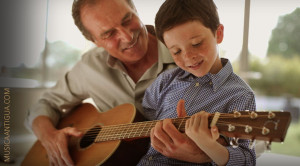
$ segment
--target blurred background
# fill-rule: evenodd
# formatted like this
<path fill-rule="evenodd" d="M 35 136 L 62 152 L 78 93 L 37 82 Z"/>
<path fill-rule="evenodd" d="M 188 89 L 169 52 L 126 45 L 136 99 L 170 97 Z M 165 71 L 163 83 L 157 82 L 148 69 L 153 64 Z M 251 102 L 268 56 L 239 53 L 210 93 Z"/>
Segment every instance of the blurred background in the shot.
<path fill-rule="evenodd" d="M 300 85 L 300 0 L 275 1 L 267 0 L 215 0 L 221 21 L 225 28 L 225 34 L 223 42 L 219 46 L 220 56 L 230 59 L 233 64 L 235 72 L 248 82 L 256 94 L 257 110 L 262 111 L 272 110 L 277 111 L 283 110 L 292 112 L 292 121 L 283 144 L 273 143 L 269 152 L 265 152 L 258 160 L 258 165 L 283 165 L 279 163 L 300 162 Z M 0 82 L 0 88 L 10 88 L 11 108 L 10 130 L 11 140 L 11 165 L 17 165 L 36 139 L 34 135 L 24 128 L 23 124 L 27 109 L 37 100 L 45 89 L 54 85 L 58 79 L 80 59 L 82 54 L 95 45 L 85 39 L 74 24 L 71 13 L 72 0 L 11 0 L 0 2 L 0 16 L 2 21 L 0 29 L 1 37 Z M 155 15 L 163 0 L 133 0 L 143 23 L 153 25 Z M 3 135 L 1 135 L 1 146 L 3 146 Z M 0 156 L 4 153 L 1 147 Z M 280 162 L 275 162 L 274 157 Z M 1 132 L 4 126 L 1 124 Z"/>

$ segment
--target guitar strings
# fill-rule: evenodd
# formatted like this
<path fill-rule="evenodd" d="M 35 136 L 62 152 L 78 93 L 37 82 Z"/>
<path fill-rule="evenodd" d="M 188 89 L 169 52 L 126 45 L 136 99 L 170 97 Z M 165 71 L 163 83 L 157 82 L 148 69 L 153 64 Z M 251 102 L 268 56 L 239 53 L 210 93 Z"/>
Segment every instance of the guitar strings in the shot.
<path fill-rule="evenodd" d="M 222 112 L 219 118 L 232 118 L 233 116 L 233 114 L 223 113 Z M 119 127 L 125 125 L 132 124 L 134 123 L 128 123 L 124 124 L 120 124 L 112 125 L 107 125 L 111 127 L 117 126 L 115 127 Z M 185 116 L 187 117 L 182 117 L 174 119 L 170 119 L 172 120 L 177 121 L 175 120 L 188 119 L 192 116 Z M 91 129 L 91 127 L 87 128 L 81 128 L 77 130 L 84 131 L 88 131 L 86 130 Z M 240 118 L 249 117 L 249 115 L 241 115 Z M 145 121 L 141 122 L 136 122 L 133 124 L 141 123 L 150 122 L 150 121 Z M 260 117 L 266 117 L 269 115 L 257 115 Z M 215 115 L 214 114 L 215 113 L 210 114 L 209 118 L 211 118 Z M 163 120 L 153 120 L 155 121 L 151 121 L 152 122 L 158 122 Z M 97 126 L 96 124 L 95 126 Z M 99 126 L 101 126 L 100 124 Z M 103 125 L 102 127 L 104 127 Z"/>
<path fill-rule="evenodd" d="M 96 136 L 95 140 L 98 141 L 119 140 L 127 138 L 140 137 L 150 136 L 150 129 L 154 127 L 156 123 L 157 122 L 161 120 L 157 120 L 155 121 L 151 121 L 132 123 L 119 125 L 103 126 L 102 127 L 100 133 L 98 129 L 93 132 L 89 132 L 89 134 L 84 135 L 90 137 L 92 136 Z M 217 122 L 217 126 L 232 124 L 236 126 L 243 127 L 247 126 L 230 122 L 220 121 L 220 120 Z M 173 118 L 174 122 L 175 127 L 177 123 L 183 124 L 181 123 L 185 124 L 186 120 L 190 118 L 191 117 L 185 117 L 181 118 L 174 119 Z M 183 126 L 179 126 L 178 129 L 182 131 L 186 130 L 185 129 L 185 125 Z M 143 129 L 139 131 L 137 130 L 141 128 L 138 124 L 144 124 Z M 221 117 L 225 118 L 229 118 L 228 117 L 232 118 L 232 116 L 227 116 L 227 114 L 223 114 L 226 115 Z M 131 132 L 126 131 L 123 127 L 128 130 L 129 127 L 131 127 Z M 248 117 L 248 115 L 241 115 L 241 117 Z M 86 140 L 81 140 L 84 141 L 90 141 L 89 137 Z M 254 127 L 252 128 L 263 129 L 260 127 Z M 148 128 L 145 132 L 145 127 L 149 127 Z M 123 134 L 124 132 L 125 130 L 125 135 Z M 90 138 L 93 139 L 94 141 L 94 138 Z"/>
<path fill-rule="evenodd" d="M 140 128 L 139 126 L 140 124 L 144 124 L 143 129 L 144 127 L 148 127 L 150 126 L 144 126 L 149 122 L 151 123 L 150 127 L 153 127 L 155 126 L 156 122 L 160 121 L 161 120 L 157 120 L 155 121 L 151 121 L 141 122 L 133 123 L 118 125 L 102 126 L 102 130 L 106 128 L 110 129 L 110 132 L 109 130 L 107 131 L 110 135 L 111 134 L 113 130 L 114 132 L 112 133 L 117 134 L 119 134 L 119 131 L 124 131 L 124 129 L 128 129 L 128 125 L 130 125 L 130 127 L 134 126 L 133 130 L 134 129 L 138 129 Z M 106 134 L 106 132 L 100 131 L 100 133 L 98 129 L 95 129 L 92 133 L 90 129 L 88 134 L 85 135 L 90 136 L 88 135 L 93 136 L 98 133 L 105 134 Z M 190 117 L 186 117 L 182 118 L 181 118 L 175 119 L 174 125 L 175 124 L 177 123 L 179 119 L 181 119 L 181 121 L 179 122 L 181 123 L 185 122 L 184 120 Z M 227 116 L 222 116 L 222 118 L 229 117 Z M 239 126 L 238 124 L 235 125 Z M 232 118 L 231 115 L 230 117 Z M 241 124 L 240 126 L 242 126 Z"/>

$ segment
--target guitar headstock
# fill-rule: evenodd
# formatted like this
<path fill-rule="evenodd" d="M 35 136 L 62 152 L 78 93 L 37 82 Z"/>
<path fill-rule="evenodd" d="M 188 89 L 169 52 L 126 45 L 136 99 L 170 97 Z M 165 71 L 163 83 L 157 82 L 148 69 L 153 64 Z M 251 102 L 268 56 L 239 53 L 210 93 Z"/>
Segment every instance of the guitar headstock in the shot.
<path fill-rule="evenodd" d="M 234 111 L 236 112 L 223 114 L 221 113 L 217 121 L 216 125 L 218 128 L 220 133 L 229 137 L 239 138 L 241 139 L 262 140 L 272 142 L 283 142 L 285 138 L 291 119 L 291 115 L 290 112 L 281 112 L 277 111 L 269 112 L 242 111 L 238 112 Z"/>

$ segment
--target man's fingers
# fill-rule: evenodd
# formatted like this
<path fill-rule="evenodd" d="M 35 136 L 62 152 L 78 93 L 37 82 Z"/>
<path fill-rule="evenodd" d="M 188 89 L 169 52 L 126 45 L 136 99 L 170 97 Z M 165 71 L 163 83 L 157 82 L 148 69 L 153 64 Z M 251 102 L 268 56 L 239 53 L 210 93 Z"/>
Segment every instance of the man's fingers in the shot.
<path fill-rule="evenodd" d="M 152 128 L 151 131 L 150 135 L 151 141 L 151 146 L 157 151 L 163 154 L 163 149 L 167 148 L 166 147 L 154 134 L 154 128 Z"/>
<path fill-rule="evenodd" d="M 48 154 L 51 164 L 52 163 L 55 165 L 63 166 L 65 165 L 63 161 L 60 157 L 60 153 L 58 148 L 56 144 L 55 146 L 53 146 L 49 147 Z"/>
<path fill-rule="evenodd" d="M 50 165 L 59 165 L 59 163 L 55 153 L 56 153 L 56 149 L 54 148 L 57 147 L 49 144 L 44 144 L 46 145 L 42 145 L 46 148 L 45 149 L 47 152 L 48 157 Z"/>
<path fill-rule="evenodd" d="M 51 165 L 57 165 L 61 166 L 70 165 L 74 165 L 74 163 L 71 158 L 68 149 L 68 137 L 71 136 L 75 136 L 77 137 L 82 136 L 83 133 L 76 129 L 71 127 L 68 127 L 60 130 L 58 130 L 53 134 L 51 134 L 55 136 L 48 139 L 49 140 L 44 140 L 43 145 L 45 148 L 49 157 L 50 166 Z"/>
<path fill-rule="evenodd" d="M 58 147 L 60 154 L 60 155 L 63 160 L 65 164 L 70 165 L 74 165 L 73 161 L 70 156 L 68 149 L 67 143 L 66 142 L 62 142 L 62 144 L 58 146 Z"/>
<path fill-rule="evenodd" d="M 163 120 L 163 128 L 164 132 L 168 135 L 168 139 L 169 137 L 171 141 L 172 139 L 172 144 L 183 143 L 185 141 L 186 137 L 180 132 L 179 131 L 174 125 L 171 120 L 172 119 L 167 119 Z"/>
<path fill-rule="evenodd" d="M 51 166 L 56 165 L 58 165 L 58 162 L 54 155 L 54 153 L 53 155 L 51 151 L 46 149 L 49 161 L 49 162 Z"/>
<path fill-rule="evenodd" d="M 168 146 L 168 144 L 173 143 L 173 141 L 165 131 L 163 124 L 165 120 L 164 121 L 160 121 L 156 123 L 154 130 L 154 136 L 158 138 L 162 143 L 163 144 Z"/>
<path fill-rule="evenodd" d="M 84 134 L 77 129 L 72 127 L 67 127 L 63 129 L 64 133 L 66 133 L 67 135 L 76 136 L 74 137 L 79 137 L 83 135 Z"/>
<path fill-rule="evenodd" d="M 177 116 L 179 117 L 183 117 L 187 116 L 187 115 L 184 104 L 185 103 L 183 99 L 180 99 L 177 104 Z"/>

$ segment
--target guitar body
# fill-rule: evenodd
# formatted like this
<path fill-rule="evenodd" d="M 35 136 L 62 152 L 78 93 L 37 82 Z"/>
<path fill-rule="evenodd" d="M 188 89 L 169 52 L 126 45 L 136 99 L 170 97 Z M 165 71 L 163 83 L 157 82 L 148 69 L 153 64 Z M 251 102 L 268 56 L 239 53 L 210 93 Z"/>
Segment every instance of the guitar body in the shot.
<path fill-rule="evenodd" d="M 108 165 L 136 165 L 141 157 L 145 154 L 148 149 L 149 143 L 149 138 L 136 139 L 128 141 L 124 140 L 120 140 L 92 143 L 84 147 L 81 146 L 80 139 L 73 139 L 70 141 L 69 150 L 71 156 L 76 165 L 81 166 Z M 123 104 L 103 113 L 99 113 L 93 105 L 86 103 L 76 108 L 71 114 L 61 120 L 58 126 L 59 129 L 66 127 L 74 127 L 78 129 L 85 129 L 83 132 L 85 133 L 96 125 L 101 127 L 102 126 L 132 123 L 135 121 L 142 121 L 141 115 L 137 114 L 135 107 L 131 104 Z M 38 140 L 30 150 L 22 163 L 22 166 L 49 165 L 48 157 L 46 151 Z"/>

